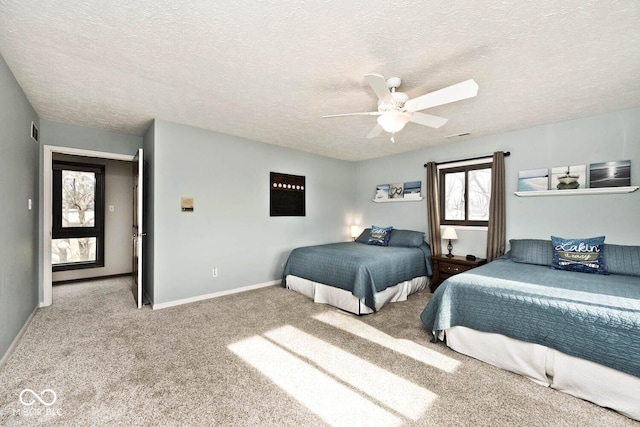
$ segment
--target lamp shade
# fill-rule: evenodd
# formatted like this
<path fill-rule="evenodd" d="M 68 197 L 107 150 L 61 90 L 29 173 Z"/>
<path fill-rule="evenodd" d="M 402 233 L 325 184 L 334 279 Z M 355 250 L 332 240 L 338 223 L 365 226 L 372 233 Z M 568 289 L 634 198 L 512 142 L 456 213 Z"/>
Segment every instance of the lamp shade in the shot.
<path fill-rule="evenodd" d="M 398 132 L 403 129 L 406 124 L 411 118 L 411 114 L 398 111 L 388 111 L 378 117 L 377 121 L 382 127 L 385 131 L 390 133 L 394 133 Z"/>
<path fill-rule="evenodd" d="M 443 239 L 456 240 L 458 239 L 458 237 L 456 233 L 455 228 L 451 227 L 446 227 L 443 232 L 442 237 Z"/>
<path fill-rule="evenodd" d="M 354 239 L 358 237 L 359 235 L 359 226 L 355 225 L 352 225 L 351 228 L 351 237 Z"/>

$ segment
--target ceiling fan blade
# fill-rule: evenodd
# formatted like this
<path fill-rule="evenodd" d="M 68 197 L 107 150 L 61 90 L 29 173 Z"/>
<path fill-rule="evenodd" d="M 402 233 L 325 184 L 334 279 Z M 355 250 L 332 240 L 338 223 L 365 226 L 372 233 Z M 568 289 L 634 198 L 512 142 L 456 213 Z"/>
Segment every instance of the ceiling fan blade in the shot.
<path fill-rule="evenodd" d="M 327 115 L 322 116 L 322 118 L 330 118 L 337 117 L 350 116 L 365 115 L 370 116 L 381 115 L 384 113 L 379 112 L 375 111 L 377 112 L 368 112 L 350 113 Z"/>
<path fill-rule="evenodd" d="M 418 112 L 414 112 L 410 121 L 422 125 L 428 126 L 434 128 L 438 128 L 444 125 L 448 120 L 448 119 L 428 114 Z"/>
<path fill-rule="evenodd" d="M 376 74 L 365 74 L 365 80 L 371 87 L 379 99 L 386 104 L 393 104 L 393 99 L 390 92 L 385 79 L 383 76 Z"/>
<path fill-rule="evenodd" d="M 478 91 L 478 84 L 472 79 L 467 80 L 439 90 L 411 99 L 404 104 L 407 111 L 413 112 L 469 98 L 476 96 Z"/>
<path fill-rule="evenodd" d="M 381 125 L 377 124 L 372 130 L 366 137 L 368 139 L 376 137 L 382 133 L 383 129 Z"/>

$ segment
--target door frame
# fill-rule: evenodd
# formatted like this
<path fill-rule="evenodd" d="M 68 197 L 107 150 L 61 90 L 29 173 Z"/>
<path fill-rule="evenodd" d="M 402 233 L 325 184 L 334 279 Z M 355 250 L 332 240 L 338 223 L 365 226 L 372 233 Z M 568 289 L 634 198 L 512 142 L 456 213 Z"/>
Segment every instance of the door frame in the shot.
<path fill-rule="evenodd" d="M 43 193 L 42 208 L 43 216 L 42 239 L 43 249 L 42 276 L 42 299 L 39 305 L 42 307 L 52 305 L 52 255 L 51 250 L 52 238 L 51 234 L 52 226 L 52 168 L 53 154 L 55 153 L 84 156 L 85 157 L 117 160 L 132 161 L 135 154 L 129 155 L 57 146 L 43 145 Z"/>

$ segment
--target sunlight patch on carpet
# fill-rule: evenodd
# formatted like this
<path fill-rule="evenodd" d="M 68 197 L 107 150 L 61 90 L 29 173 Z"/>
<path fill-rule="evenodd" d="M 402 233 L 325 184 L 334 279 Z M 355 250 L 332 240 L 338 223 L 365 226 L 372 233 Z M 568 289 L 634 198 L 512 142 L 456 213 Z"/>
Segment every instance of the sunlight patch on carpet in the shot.
<path fill-rule="evenodd" d="M 454 359 L 420 345 L 412 341 L 395 338 L 346 314 L 341 313 L 334 311 L 322 313 L 312 317 L 315 319 L 384 347 L 405 355 L 418 361 L 435 367 L 449 373 L 454 372 L 461 363 Z"/>
<path fill-rule="evenodd" d="M 402 425 L 402 419 L 385 410 L 301 359 L 264 338 L 259 336 L 255 336 L 227 346 L 230 350 L 270 379 L 283 390 L 289 394 L 326 422 L 334 426 L 370 426 L 374 425 L 397 426 Z"/>
<path fill-rule="evenodd" d="M 434 393 L 380 367 L 316 337 L 291 326 L 285 326 L 263 334 L 268 338 L 292 352 L 309 360 L 331 375 L 348 384 L 387 407 L 413 420 L 417 420 L 422 416 L 437 397 Z"/>

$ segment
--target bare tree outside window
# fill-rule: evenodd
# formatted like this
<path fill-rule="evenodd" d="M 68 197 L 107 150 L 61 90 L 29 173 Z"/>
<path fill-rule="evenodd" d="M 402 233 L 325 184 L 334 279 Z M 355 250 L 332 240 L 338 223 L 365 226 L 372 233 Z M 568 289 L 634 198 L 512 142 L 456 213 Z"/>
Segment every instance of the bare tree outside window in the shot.
<path fill-rule="evenodd" d="M 441 223 L 451 225 L 486 226 L 489 218 L 489 209 L 491 190 L 491 164 L 473 164 L 465 166 L 459 166 L 440 169 L 440 182 Z"/>
<path fill-rule="evenodd" d="M 104 265 L 103 257 L 104 203 L 104 166 L 61 161 L 54 164 L 53 194 L 54 216 L 52 238 L 52 263 L 56 271 L 80 268 L 87 268 Z"/>
<path fill-rule="evenodd" d="M 468 192 L 469 206 L 468 219 L 472 221 L 488 221 L 489 217 L 489 205 L 491 193 L 491 169 L 481 169 L 477 170 L 472 170 L 468 172 Z"/>
<path fill-rule="evenodd" d="M 95 204 L 96 174 L 92 172 L 69 170 L 62 170 L 62 228 L 87 227 L 95 227 Z M 77 262 L 96 261 L 96 238 L 91 237 L 77 238 L 56 239 L 52 240 L 52 264 L 60 264 Z"/>
<path fill-rule="evenodd" d="M 95 192 L 96 180 L 95 173 L 70 170 L 62 170 L 62 227 L 95 227 Z"/>
<path fill-rule="evenodd" d="M 444 219 L 449 220 L 465 220 L 465 172 L 457 172 L 455 173 L 449 173 L 445 175 L 445 205 L 444 203 L 445 212 Z"/>
<path fill-rule="evenodd" d="M 78 262 L 96 261 L 96 237 L 89 237 L 87 238 L 54 239 L 52 242 L 52 264 L 62 264 Z"/>

